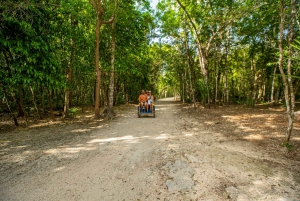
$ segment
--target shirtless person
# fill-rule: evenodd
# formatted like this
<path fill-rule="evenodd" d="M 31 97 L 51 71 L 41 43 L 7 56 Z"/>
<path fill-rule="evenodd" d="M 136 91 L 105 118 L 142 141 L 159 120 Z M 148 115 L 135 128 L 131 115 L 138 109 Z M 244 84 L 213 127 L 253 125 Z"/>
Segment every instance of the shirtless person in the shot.
<path fill-rule="evenodd" d="M 138 99 L 140 104 L 140 108 L 144 108 L 142 107 L 145 106 L 147 113 L 148 111 L 147 97 L 147 93 L 146 95 L 144 90 L 142 90 L 140 95 Z"/>

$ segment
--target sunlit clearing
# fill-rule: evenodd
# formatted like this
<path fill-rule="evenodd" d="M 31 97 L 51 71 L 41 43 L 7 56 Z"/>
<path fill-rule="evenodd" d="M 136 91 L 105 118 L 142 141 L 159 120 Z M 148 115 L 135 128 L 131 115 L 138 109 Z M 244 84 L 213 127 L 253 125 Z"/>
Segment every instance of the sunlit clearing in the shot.
<path fill-rule="evenodd" d="M 66 168 L 63 166 L 61 167 L 56 168 L 52 171 L 56 172 L 61 171 Z"/>
<path fill-rule="evenodd" d="M 253 140 L 262 140 L 263 138 L 263 136 L 258 134 L 251 134 L 251 135 L 244 137 L 244 139 Z"/>

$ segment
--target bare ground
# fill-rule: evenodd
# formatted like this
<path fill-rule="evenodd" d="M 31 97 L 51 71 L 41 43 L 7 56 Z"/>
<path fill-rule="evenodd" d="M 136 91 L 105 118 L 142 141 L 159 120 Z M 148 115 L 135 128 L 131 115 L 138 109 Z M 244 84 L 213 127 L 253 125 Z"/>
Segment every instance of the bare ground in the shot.
<path fill-rule="evenodd" d="M 157 102 L 156 118 L 138 118 L 136 112 L 136 106 L 132 105 L 121 106 L 117 108 L 118 117 L 112 121 L 94 120 L 92 110 L 85 109 L 78 117 L 64 120 L 59 118 L 52 122 L 44 121 L 32 123 L 27 128 L 21 127 L 13 130 L 4 122 L 0 122 L 0 200 L 108 200 L 209 200 L 213 201 L 224 200 L 239 200 L 243 201 L 252 200 L 300 200 L 300 124 L 296 121 L 292 139 L 293 149 L 289 152 L 280 145 L 284 140 L 284 134 L 286 127 L 286 118 L 283 108 L 277 107 L 259 106 L 255 108 L 251 108 L 240 106 L 228 106 L 215 109 L 207 109 L 199 107 L 196 111 L 188 105 L 169 99 L 165 99 Z"/>

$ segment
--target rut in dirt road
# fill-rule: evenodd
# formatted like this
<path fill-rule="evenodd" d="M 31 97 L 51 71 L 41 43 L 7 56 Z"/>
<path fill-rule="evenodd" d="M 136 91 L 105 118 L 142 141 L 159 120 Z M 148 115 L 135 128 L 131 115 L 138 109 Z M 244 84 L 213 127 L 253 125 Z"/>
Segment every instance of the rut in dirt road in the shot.
<path fill-rule="evenodd" d="M 44 153 L 30 162 L 23 162 L 12 172 L 6 170 L 1 173 L 1 187 L 0 200 L 107 200 L 265 200 L 300 200 L 300 188 L 293 175 L 280 164 L 270 166 L 271 160 L 267 160 L 265 155 L 257 150 L 251 143 L 243 141 L 235 141 L 224 136 L 221 131 L 217 133 L 213 133 L 203 127 L 197 118 L 193 118 L 190 113 L 183 112 L 186 105 L 172 99 L 163 99 L 156 102 L 156 118 L 149 117 L 138 118 L 135 105 L 123 110 L 121 117 L 113 121 L 104 123 L 75 125 L 61 127 L 61 132 L 68 133 L 77 132 L 76 137 L 66 143 L 55 146 L 50 143 L 45 143 L 38 151 L 30 153 Z M 40 135 L 49 135 L 49 127 L 39 130 Z M 24 131 L 22 135 L 29 135 L 29 131 Z M 23 150 L 29 152 L 30 148 Z"/>

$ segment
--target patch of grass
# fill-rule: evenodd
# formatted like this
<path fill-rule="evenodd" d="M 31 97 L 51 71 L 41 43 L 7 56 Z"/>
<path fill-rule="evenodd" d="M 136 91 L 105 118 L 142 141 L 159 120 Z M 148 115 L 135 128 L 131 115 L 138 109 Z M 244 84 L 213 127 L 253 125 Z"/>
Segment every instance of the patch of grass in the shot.
<path fill-rule="evenodd" d="M 283 143 L 280 145 L 288 149 L 288 151 L 291 151 L 294 146 L 289 143 L 290 142 L 287 142 Z"/>

